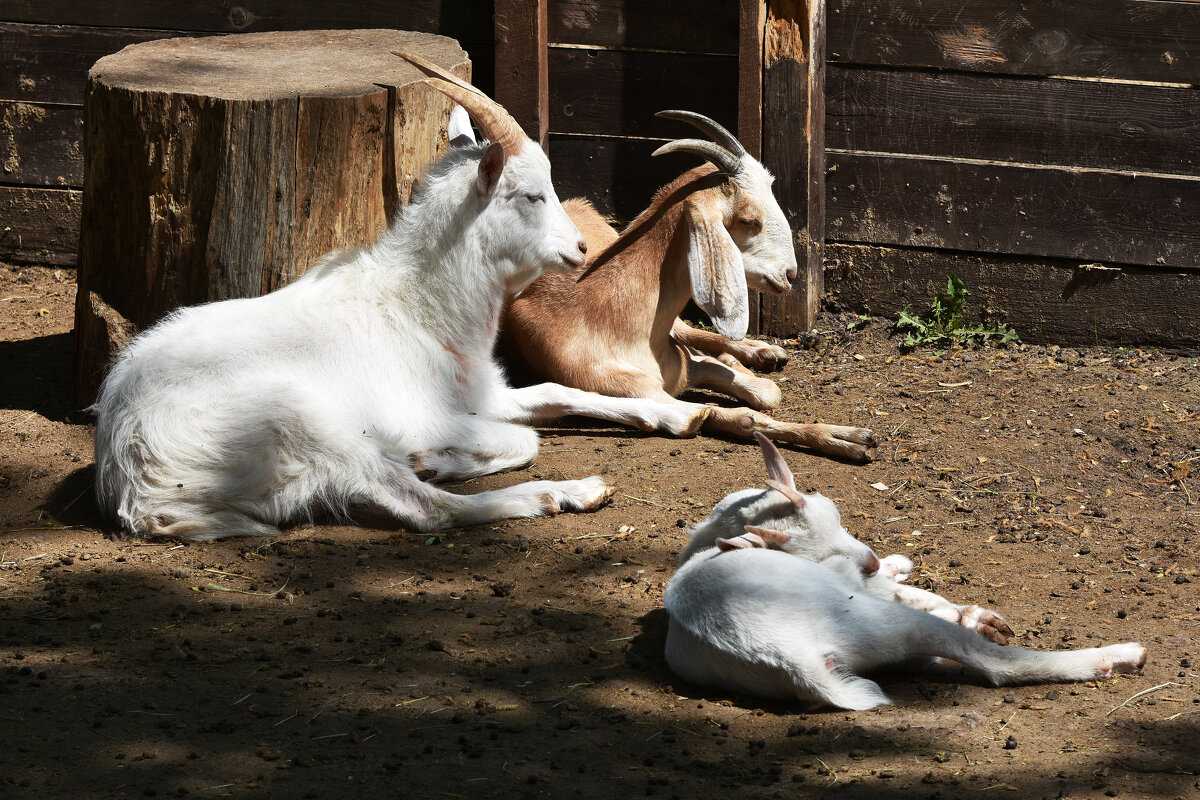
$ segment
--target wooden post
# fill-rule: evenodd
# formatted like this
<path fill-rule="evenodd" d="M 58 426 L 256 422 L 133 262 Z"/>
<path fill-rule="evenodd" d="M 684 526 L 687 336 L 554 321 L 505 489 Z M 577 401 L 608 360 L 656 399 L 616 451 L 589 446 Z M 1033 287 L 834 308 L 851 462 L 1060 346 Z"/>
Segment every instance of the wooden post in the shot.
<path fill-rule="evenodd" d="M 384 30 L 274 32 L 220 37 L 165 39 L 134 45 L 98 61 L 89 73 L 85 111 L 84 181 L 76 311 L 76 390 L 79 404 L 89 405 L 112 355 L 129 336 L 183 305 L 263 294 L 289 283 L 330 250 L 370 243 L 384 230 L 393 211 L 406 201 L 416 179 L 442 148 L 452 102 L 422 82 L 423 74 L 390 53 L 396 49 L 412 50 L 469 79 L 470 62 L 456 41 L 437 35 Z"/>
<path fill-rule="evenodd" d="M 540 144 L 544 152 L 548 152 L 549 116 L 548 42 L 548 0 L 495 0 L 495 99 L 504 106 L 523 128 L 529 137 Z"/>
<path fill-rule="evenodd" d="M 739 135 L 749 151 L 754 144 L 761 148 L 761 161 L 776 175 L 776 195 L 794 230 L 799 273 L 792 292 L 784 296 L 761 295 L 758 333 L 789 337 L 812 326 L 823 290 L 824 214 L 824 142 L 825 0 L 742 0 L 741 17 L 740 89 L 743 96 L 739 108 Z M 759 131 L 755 136 L 756 117 Z"/>

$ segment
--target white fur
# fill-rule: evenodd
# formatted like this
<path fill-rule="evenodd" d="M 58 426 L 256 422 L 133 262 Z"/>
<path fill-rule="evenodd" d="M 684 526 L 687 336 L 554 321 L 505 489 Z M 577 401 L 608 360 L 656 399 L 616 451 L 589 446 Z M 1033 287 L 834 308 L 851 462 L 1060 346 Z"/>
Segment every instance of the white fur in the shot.
<path fill-rule="evenodd" d="M 892 590 L 912 566 L 901 555 L 873 561 L 841 526 L 834 504 L 819 495 L 804 496 L 800 507 L 775 490 L 744 490 L 724 498 L 695 530 L 663 598 L 670 617 L 665 657 L 673 671 L 690 682 L 766 697 L 795 698 L 819 704 L 859 710 L 890 703 L 880 686 L 860 674 L 921 657 L 947 657 L 977 670 L 995 685 L 1037 681 L 1068 681 L 1104 678 L 1116 672 L 1137 670 L 1145 661 L 1144 649 L 1135 642 L 1073 651 L 1040 652 L 997 644 L 976 633 L 999 619 L 973 605 L 946 619 L 947 600 L 909 586 L 918 596 Z M 767 549 L 758 535 L 737 544 L 724 539 L 741 537 L 748 523 L 786 534 L 778 549 Z"/>
<path fill-rule="evenodd" d="M 463 478 L 527 465 L 537 454 L 537 433 L 512 422 L 534 422 L 565 413 L 583 413 L 651 428 L 691 424 L 664 403 L 603 398 L 552 384 L 512 391 L 491 355 L 502 301 L 548 269 L 570 269 L 583 263 L 585 244 L 554 194 L 547 157 L 528 140 L 518 154 L 506 156 L 497 144 L 455 148 L 431 169 L 411 202 L 374 246 L 330 255 L 295 282 L 269 295 L 182 309 L 136 337 L 117 357 L 96 401 L 97 494 L 101 507 L 135 535 L 199 539 L 276 533 L 276 524 L 307 515 L 315 504 L 341 513 L 352 503 L 376 503 L 411 528 L 423 530 L 597 507 L 614 491 L 597 476 L 580 481 L 534 482 L 470 496 L 450 494 L 418 480 L 415 469 L 435 469 L 439 480 Z"/>

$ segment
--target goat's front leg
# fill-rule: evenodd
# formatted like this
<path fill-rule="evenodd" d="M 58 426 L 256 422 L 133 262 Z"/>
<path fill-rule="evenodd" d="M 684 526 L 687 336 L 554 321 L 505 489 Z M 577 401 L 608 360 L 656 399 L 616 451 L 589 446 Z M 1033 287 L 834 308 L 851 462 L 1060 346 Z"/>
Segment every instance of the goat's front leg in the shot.
<path fill-rule="evenodd" d="M 816 423 L 806 424 L 782 422 L 749 408 L 731 408 L 714 407 L 703 428 L 707 432 L 748 439 L 752 438 L 755 430 L 760 431 L 770 439 L 807 447 L 827 455 L 858 463 L 865 463 L 871 460 L 869 449 L 876 446 L 879 441 L 870 429 Z"/>
<path fill-rule="evenodd" d="M 675 319 L 670 336 L 680 345 L 714 357 L 725 355 L 731 356 L 745 366 L 765 372 L 777 371 L 783 368 L 789 358 L 787 352 L 781 347 L 759 340 L 751 339 L 733 340 L 714 332 L 699 330 L 679 319 Z"/>
<path fill-rule="evenodd" d="M 877 597 L 929 613 L 947 621 L 975 631 L 985 637 L 1000 644 L 1005 644 L 1013 632 L 1004 619 L 994 612 L 976 605 L 960 606 L 935 593 L 901 583 L 911 571 L 911 562 L 903 556 L 889 556 L 881 560 L 881 570 L 866 582 L 868 590 Z"/>
<path fill-rule="evenodd" d="M 772 380 L 756 376 L 744 368 L 728 364 L 708 356 L 686 351 L 686 360 L 688 385 L 695 388 L 710 389 L 736 397 L 758 411 L 777 408 L 782 398 L 780 389 Z"/>
<path fill-rule="evenodd" d="M 551 383 L 504 390 L 492 404 L 491 413 L 498 418 L 525 424 L 537 424 L 555 421 L 567 416 L 576 415 L 616 422 L 648 431 L 660 430 L 680 437 L 690 437 L 696 434 L 709 415 L 711 407 L 677 400 L 664 394 L 665 400 L 657 400 L 608 396 Z"/>

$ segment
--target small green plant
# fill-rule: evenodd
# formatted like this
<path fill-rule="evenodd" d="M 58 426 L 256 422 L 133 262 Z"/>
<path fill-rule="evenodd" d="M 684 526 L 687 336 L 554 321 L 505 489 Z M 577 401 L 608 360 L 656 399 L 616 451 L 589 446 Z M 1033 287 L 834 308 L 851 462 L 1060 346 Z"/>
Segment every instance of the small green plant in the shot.
<path fill-rule="evenodd" d="M 1003 322 L 993 329 L 981 324 L 971 326 L 966 324 L 962 313 L 969 293 L 962 281 L 955 276 L 950 275 L 945 292 L 939 292 L 932 302 L 929 313 L 919 317 L 910 312 L 908 307 L 901 311 L 896 326 L 897 331 L 905 334 L 904 347 L 910 349 L 925 345 L 945 350 L 952 346 L 980 346 L 993 337 L 999 337 L 998 343 L 1002 345 L 1019 340 L 1017 332 Z"/>
<path fill-rule="evenodd" d="M 846 323 L 846 330 L 849 332 L 857 331 L 868 326 L 871 321 L 871 316 L 868 314 L 857 314 L 856 318 Z"/>

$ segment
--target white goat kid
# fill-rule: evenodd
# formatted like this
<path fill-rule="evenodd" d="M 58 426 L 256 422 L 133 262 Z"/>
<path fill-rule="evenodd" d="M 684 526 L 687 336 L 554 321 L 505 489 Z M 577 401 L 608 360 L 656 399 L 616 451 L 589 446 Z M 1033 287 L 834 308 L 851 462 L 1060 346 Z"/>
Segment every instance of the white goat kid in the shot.
<path fill-rule="evenodd" d="M 695 530 L 664 596 L 670 618 L 665 657 L 673 671 L 689 682 L 760 696 L 799 699 L 823 705 L 859 710 L 890 703 L 880 686 L 860 673 L 921 658 L 947 657 L 979 671 L 996 686 L 1025 682 L 1091 680 L 1140 669 L 1145 660 L 1144 648 L 1134 642 L 1073 651 L 1041 652 L 1006 646 L 990 640 L 1011 632 L 1001 619 L 976 607 L 957 608 L 933 594 L 896 583 L 886 566 L 902 570 L 907 560 L 884 561 L 885 570 L 873 552 L 842 529 L 836 506 L 820 494 L 801 496 L 768 442 L 760 438 L 769 471 L 768 490 L 747 490 L 727 496 Z M 956 625 L 941 616 L 946 607 L 956 608 Z M 932 604 L 933 614 L 906 603 Z M 917 593 L 894 592 L 892 586 Z"/>
<path fill-rule="evenodd" d="M 698 428 L 701 419 L 663 404 L 606 398 L 551 384 L 513 390 L 491 357 L 502 301 L 546 270 L 581 267 L 587 247 L 554 195 L 548 159 L 501 107 L 460 80 L 429 83 L 470 111 L 491 144 L 454 149 L 432 167 L 413 199 L 377 243 L 362 250 L 333 254 L 291 285 L 260 298 L 233 300 L 180 310 L 136 337 L 118 356 L 96 402 L 97 495 L 101 506 L 134 535 L 200 539 L 277 533 L 276 524 L 305 515 L 316 504 L 342 513 L 351 503 L 376 503 L 411 528 L 423 530 L 599 507 L 614 491 L 600 479 L 531 482 L 467 497 L 449 493 L 418 480 L 417 469 L 434 470 L 439 479 L 459 479 L 527 465 L 537 454 L 537 433 L 519 425 L 576 413 L 681 433 Z"/>
<path fill-rule="evenodd" d="M 565 208 L 587 239 L 594 262 L 587 267 L 541 277 L 507 305 L 502 322 L 504 351 L 517 356 L 542 377 L 581 389 L 619 397 L 639 397 L 688 405 L 672 398 L 691 388 L 711 389 L 734 396 L 749 406 L 741 408 L 710 407 L 704 431 L 748 439 L 756 429 L 774 438 L 852 461 L 868 461 L 877 437 L 867 428 L 783 422 L 759 412 L 777 407 L 782 393 L 772 380 L 754 375 L 743 364 L 775 369 L 786 361 L 786 352 L 772 345 L 745 339 L 749 319 L 748 288 L 777 294 L 788 291 L 797 269 L 792 234 L 784 214 L 772 194 L 772 176 L 724 128 L 704 116 L 684 111 L 665 111 L 658 115 L 691 123 L 717 140 L 683 139 L 663 145 L 655 154 L 686 151 L 707 161 L 663 187 L 651 203 L 619 236 L 586 201 L 566 201 Z M 696 331 L 677 318 L 692 299 L 709 315 L 718 333 Z"/>

